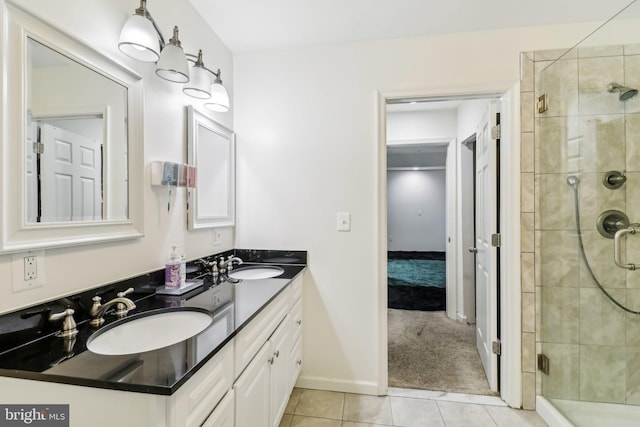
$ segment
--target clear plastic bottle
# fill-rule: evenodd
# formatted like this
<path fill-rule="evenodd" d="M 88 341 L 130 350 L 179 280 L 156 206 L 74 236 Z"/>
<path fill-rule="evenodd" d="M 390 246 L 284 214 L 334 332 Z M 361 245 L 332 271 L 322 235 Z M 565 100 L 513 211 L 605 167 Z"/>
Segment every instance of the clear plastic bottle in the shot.
<path fill-rule="evenodd" d="M 172 246 L 172 251 L 168 260 L 165 267 L 165 287 L 174 288 L 180 287 L 181 281 L 180 277 L 181 273 L 180 269 L 181 263 L 176 251 L 177 246 Z"/>

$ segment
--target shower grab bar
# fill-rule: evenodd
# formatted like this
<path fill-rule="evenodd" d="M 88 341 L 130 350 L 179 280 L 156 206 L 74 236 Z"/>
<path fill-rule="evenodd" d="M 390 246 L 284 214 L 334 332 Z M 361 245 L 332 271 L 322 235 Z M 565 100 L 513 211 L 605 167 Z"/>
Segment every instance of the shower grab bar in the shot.
<path fill-rule="evenodd" d="M 629 226 L 631 227 L 621 229 L 616 232 L 614 236 L 614 261 L 617 266 L 624 269 L 632 270 L 636 270 L 637 267 L 636 264 L 630 263 L 623 263 L 621 259 L 620 241 L 625 235 L 630 234 L 635 234 L 638 230 L 633 226 Z"/>

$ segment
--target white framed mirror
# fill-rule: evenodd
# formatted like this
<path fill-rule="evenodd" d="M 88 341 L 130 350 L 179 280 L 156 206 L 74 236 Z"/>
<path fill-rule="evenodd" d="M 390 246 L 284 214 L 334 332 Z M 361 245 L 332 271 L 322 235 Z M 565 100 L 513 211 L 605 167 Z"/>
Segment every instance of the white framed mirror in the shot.
<path fill-rule="evenodd" d="M 143 109 L 142 79 L 139 75 L 9 2 L 5 2 L 3 11 L 6 25 L 3 40 L 3 90 L 6 101 L 2 110 L 3 135 L 2 142 L 2 227 L 0 233 L 0 252 L 14 252 L 141 237 L 143 233 Z"/>
<path fill-rule="evenodd" d="M 195 189 L 190 187 L 188 197 L 188 230 L 206 228 L 235 226 L 235 133 L 190 106 L 187 109 L 188 127 L 188 164 L 197 168 Z"/>

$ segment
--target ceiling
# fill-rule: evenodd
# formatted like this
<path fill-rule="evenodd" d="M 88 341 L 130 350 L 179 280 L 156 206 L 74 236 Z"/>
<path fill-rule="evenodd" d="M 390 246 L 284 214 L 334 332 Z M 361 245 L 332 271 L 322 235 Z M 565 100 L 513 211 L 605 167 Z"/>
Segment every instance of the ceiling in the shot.
<path fill-rule="evenodd" d="M 189 0 L 227 46 L 234 53 L 292 48 L 317 45 L 474 31 L 526 26 L 548 25 L 581 22 L 602 22 L 633 1 L 629 0 L 586 1 L 582 0 L 538 0 L 534 1 L 492 0 L 325 0 L 321 1 L 299 0 Z"/>

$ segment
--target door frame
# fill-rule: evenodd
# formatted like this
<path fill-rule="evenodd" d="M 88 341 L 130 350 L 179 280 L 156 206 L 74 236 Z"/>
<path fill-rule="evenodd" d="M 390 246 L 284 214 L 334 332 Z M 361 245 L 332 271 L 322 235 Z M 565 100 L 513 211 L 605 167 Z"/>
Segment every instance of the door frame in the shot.
<path fill-rule="evenodd" d="M 517 81 L 512 88 L 503 88 L 496 90 L 437 93 L 431 91 L 377 92 L 378 133 L 377 138 L 377 256 L 378 308 L 378 383 L 377 395 L 387 395 L 388 388 L 387 277 L 387 216 L 386 127 L 387 115 L 386 110 L 387 100 L 402 98 L 427 99 L 431 100 L 486 98 L 509 98 L 508 111 L 503 111 L 506 125 L 502 130 L 503 135 L 507 135 L 510 142 L 501 148 L 500 170 L 501 202 L 500 207 L 501 229 L 504 236 L 502 243 L 502 257 L 500 275 L 501 298 L 500 313 L 500 328 L 503 341 L 500 363 L 500 397 L 511 407 L 520 408 L 522 404 L 521 333 L 520 233 L 520 85 Z"/>

